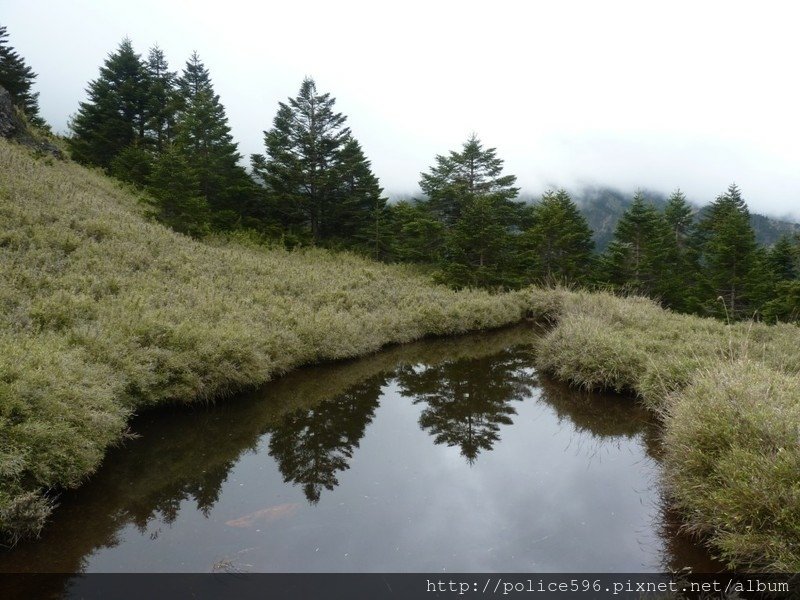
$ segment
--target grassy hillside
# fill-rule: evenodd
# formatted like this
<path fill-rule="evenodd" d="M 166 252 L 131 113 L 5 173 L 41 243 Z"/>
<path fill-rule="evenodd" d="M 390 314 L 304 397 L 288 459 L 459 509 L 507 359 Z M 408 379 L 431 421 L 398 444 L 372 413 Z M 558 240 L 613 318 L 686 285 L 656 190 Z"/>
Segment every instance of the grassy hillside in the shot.
<path fill-rule="evenodd" d="M 503 325 L 521 319 L 526 303 L 523 294 L 492 296 L 483 292 L 455 292 L 432 284 L 407 269 L 380 265 L 352 256 L 315 251 L 295 252 L 198 243 L 144 219 L 136 196 L 104 176 L 67 162 L 35 158 L 22 148 L 0 140 L 0 529 L 11 539 L 37 532 L 51 509 L 50 490 L 77 485 L 98 467 L 107 448 L 124 437 L 127 419 L 137 409 L 164 402 L 208 400 L 270 379 L 298 365 L 368 353 L 386 344 Z"/>
<path fill-rule="evenodd" d="M 648 299 L 561 291 L 533 291 L 534 311 L 550 317 L 555 326 L 538 342 L 537 367 L 571 383 L 589 389 L 611 389 L 633 393 L 663 418 L 663 445 L 666 483 L 675 507 L 684 515 L 687 528 L 706 537 L 723 560 L 736 567 L 750 567 L 783 572 L 800 572 L 800 328 L 794 325 L 769 326 L 751 323 L 726 324 L 720 321 L 670 313 Z"/>

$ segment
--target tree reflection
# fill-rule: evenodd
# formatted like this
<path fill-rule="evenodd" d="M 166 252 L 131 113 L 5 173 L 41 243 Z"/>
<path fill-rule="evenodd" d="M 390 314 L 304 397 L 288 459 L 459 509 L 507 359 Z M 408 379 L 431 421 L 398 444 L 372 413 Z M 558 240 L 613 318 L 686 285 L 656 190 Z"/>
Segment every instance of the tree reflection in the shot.
<path fill-rule="evenodd" d="M 381 376 L 362 382 L 336 397 L 322 402 L 310 409 L 300 409 L 287 414 L 279 423 L 268 430 L 271 435 L 268 452 L 275 459 L 286 482 L 301 485 L 308 502 L 315 505 L 319 500 L 323 489 L 333 490 L 338 484 L 337 473 L 349 469 L 349 462 L 368 425 L 372 422 L 386 378 Z"/>
<path fill-rule="evenodd" d="M 512 425 L 512 417 L 517 411 L 509 404 L 515 400 L 522 400 L 530 395 L 535 379 L 531 371 L 526 368 L 531 364 L 530 350 L 524 347 L 505 350 L 493 356 L 443 362 L 433 366 L 414 365 L 400 368 L 396 376 L 402 396 L 413 398 L 415 404 L 426 403 L 418 422 L 422 429 L 430 432 L 436 443 L 460 447 L 461 453 L 472 465 L 481 451 L 490 450 L 499 439 L 500 425 Z"/>

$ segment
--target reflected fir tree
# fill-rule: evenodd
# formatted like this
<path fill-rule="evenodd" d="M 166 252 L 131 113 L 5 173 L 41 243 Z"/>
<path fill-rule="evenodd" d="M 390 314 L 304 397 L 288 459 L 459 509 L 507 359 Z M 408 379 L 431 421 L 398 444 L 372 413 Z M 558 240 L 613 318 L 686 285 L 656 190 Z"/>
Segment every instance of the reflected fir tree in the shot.
<path fill-rule="evenodd" d="M 315 504 L 320 500 L 322 489 L 333 490 L 338 484 L 338 473 L 347 470 L 355 449 L 364 435 L 366 428 L 373 420 L 385 378 L 380 377 L 370 379 L 351 388 L 343 394 L 322 402 L 311 409 L 300 409 L 289 414 L 277 425 L 270 429 L 269 453 L 277 462 L 285 482 L 301 485 L 309 503 Z"/>
<path fill-rule="evenodd" d="M 403 396 L 412 398 L 415 404 L 426 404 L 419 418 L 420 427 L 434 437 L 435 443 L 459 447 L 462 454 L 470 464 L 474 463 L 481 451 L 490 450 L 499 439 L 500 425 L 512 425 L 516 410 L 509 403 L 523 400 L 530 395 L 536 378 L 524 368 L 531 363 L 528 349 L 508 349 L 497 355 L 473 359 L 451 361 L 431 366 L 411 366 L 402 368 L 398 373 L 397 379 Z"/>

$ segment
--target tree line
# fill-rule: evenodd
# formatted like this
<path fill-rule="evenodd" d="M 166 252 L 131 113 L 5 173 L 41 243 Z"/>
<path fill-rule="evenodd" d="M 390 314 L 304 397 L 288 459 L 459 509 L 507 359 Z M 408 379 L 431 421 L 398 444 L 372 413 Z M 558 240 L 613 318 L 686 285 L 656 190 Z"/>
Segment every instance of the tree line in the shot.
<path fill-rule="evenodd" d="M 109 174 L 145 190 L 159 220 L 181 232 L 198 237 L 212 231 L 243 229 L 256 232 L 263 240 L 288 246 L 313 245 L 364 253 L 383 261 L 416 263 L 450 286 L 512 289 L 531 284 L 562 284 L 646 295 L 677 311 L 734 319 L 757 317 L 772 321 L 800 321 L 800 236 L 785 236 L 770 248 L 757 245 L 742 192 L 734 184 L 701 211 L 693 208 L 678 189 L 661 211 L 637 192 L 618 223 L 611 243 L 603 253 L 595 253 L 591 229 L 566 190 L 549 190 L 533 205 L 519 201 L 515 175 L 503 173 L 503 160 L 473 134 L 458 149 L 437 157 L 418 182 L 425 197 L 389 204 L 367 158 L 329 93 L 319 93 L 312 78 L 304 79 L 296 96 L 280 103 L 270 129 L 264 132 L 264 153 L 252 155 L 246 170 L 231 134 L 225 109 L 214 89 L 210 71 L 194 52 L 179 73 L 171 70 L 162 49 L 153 46 L 144 59 L 126 38 L 106 59 L 70 124 L 69 144 L 74 160 L 105 169 Z M 31 85 L 36 76 L 7 42 L 6 30 L 0 26 L 0 80 L 32 122 L 41 119 Z"/>

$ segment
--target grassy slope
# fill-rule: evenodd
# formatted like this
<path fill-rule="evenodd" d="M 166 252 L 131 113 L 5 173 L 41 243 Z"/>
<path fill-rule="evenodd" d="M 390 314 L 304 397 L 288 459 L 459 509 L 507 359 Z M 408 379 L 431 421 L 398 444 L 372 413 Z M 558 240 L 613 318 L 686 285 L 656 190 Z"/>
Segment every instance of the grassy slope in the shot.
<path fill-rule="evenodd" d="M 33 158 L 21 148 L 0 140 L 0 528 L 9 538 L 37 532 L 50 509 L 46 490 L 77 485 L 100 464 L 107 447 L 123 438 L 127 419 L 136 409 L 170 400 L 193 401 L 214 398 L 266 380 L 302 364 L 369 353 L 386 344 L 503 325 L 521 319 L 526 303 L 522 293 L 494 296 L 480 292 L 455 292 L 433 285 L 406 269 L 380 265 L 352 256 L 313 251 L 298 253 L 201 244 L 143 219 L 135 197 L 104 176 L 70 163 Z"/>
<path fill-rule="evenodd" d="M 662 416 L 666 482 L 677 508 L 684 514 L 689 529 L 704 535 L 731 566 L 793 572 L 800 572 L 800 329 L 793 325 L 768 326 L 750 323 L 727 325 L 719 321 L 669 313 L 647 299 L 559 291 L 533 292 L 534 311 L 551 317 L 556 326 L 541 340 L 537 355 L 537 367 L 581 387 L 634 392 L 647 406 Z"/>

